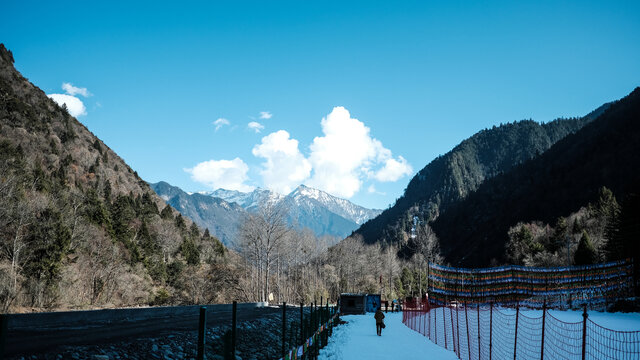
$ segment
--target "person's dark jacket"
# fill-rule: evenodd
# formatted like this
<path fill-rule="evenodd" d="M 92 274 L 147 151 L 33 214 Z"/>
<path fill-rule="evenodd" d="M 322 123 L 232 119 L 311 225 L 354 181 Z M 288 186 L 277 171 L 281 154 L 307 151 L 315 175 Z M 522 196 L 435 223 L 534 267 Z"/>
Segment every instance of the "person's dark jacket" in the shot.
<path fill-rule="evenodd" d="M 383 323 L 383 318 L 384 320 L 385 316 L 381 310 L 382 309 L 378 309 L 375 314 L 374 317 L 376 321 L 377 324 L 379 324 Z"/>

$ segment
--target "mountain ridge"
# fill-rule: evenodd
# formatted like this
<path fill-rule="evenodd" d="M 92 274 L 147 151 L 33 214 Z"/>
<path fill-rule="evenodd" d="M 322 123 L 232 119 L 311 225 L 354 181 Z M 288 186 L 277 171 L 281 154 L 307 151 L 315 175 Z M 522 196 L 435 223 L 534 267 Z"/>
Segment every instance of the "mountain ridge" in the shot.
<path fill-rule="evenodd" d="M 635 191 L 640 180 L 640 129 L 637 120 L 640 116 L 640 88 L 636 88 L 627 96 L 610 104 L 596 119 L 588 123 L 580 130 L 561 139 L 543 154 L 483 183 L 467 198 L 456 204 L 445 214 L 434 221 L 433 228 L 440 237 L 446 259 L 455 264 L 467 266 L 486 266 L 492 259 L 503 260 L 508 228 L 518 222 L 539 221 L 552 224 L 558 217 L 567 215 L 596 200 L 602 187 L 609 188 L 618 199 L 623 200 Z M 465 226 L 456 226 L 465 218 Z"/>
<path fill-rule="evenodd" d="M 354 204 L 347 200 L 338 198 L 320 190 L 301 185 L 288 194 L 283 195 L 267 189 L 258 188 L 251 192 L 245 193 L 234 190 L 219 189 L 212 191 L 194 193 L 190 195 L 180 189 L 165 182 L 149 184 L 161 197 L 184 215 L 188 216 L 202 226 L 208 228 L 226 244 L 230 244 L 233 240 L 241 221 L 230 218 L 240 219 L 258 210 L 261 204 L 268 202 L 282 204 L 288 209 L 286 217 L 289 224 L 299 228 L 310 228 L 318 237 L 326 235 L 343 238 L 347 236 L 362 222 L 380 212 L 380 210 L 370 209 Z M 212 205 L 215 211 L 200 210 L 203 203 L 212 204 L 206 197 L 220 200 L 216 206 Z M 228 208 L 234 205 L 243 209 L 246 213 L 234 208 L 223 215 L 224 207 Z"/>
<path fill-rule="evenodd" d="M 228 253 L 220 242 L 165 204 L 125 161 L 77 119 L 70 115 L 66 107 L 57 104 L 15 68 L 13 54 L 0 43 L 0 249 L 0 312 L 28 307 L 34 309 L 76 308 L 99 307 L 107 304 L 119 306 L 148 305 L 157 301 L 179 303 L 195 302 L 193 290 L 184 286 L 186 280 L 203 281 L 204 277 L 194 271 L 215 266 L 221 274 L 232 270 L 220 260 Z M 157 292 L 162 292 L 161 300 L 156 300 Z"/>
<path fill-rule="evenodd" d="M 490 129 L 484 129 L 467 138 L 448 152 L 431 161 L 410 180 L 402 196 L 390 207 L 384 210 L 379 216 L 368 221 L 355 231 L 353 235 L 361 235 L 366 243 L 373 243 L 387 239 L 399 239 L 411 228 L 413 216 L 418 216 L 420 220 L 428 222 L 436 219 L 452 205 L 463 199 L 486 180 L 502 173 L 542 153 L 563 137 L 578 130 L 591 121 L 609 107 L 610 102 L 580 118 L 558 119 L 543 124 L 528 120 L 494 126 Z"/>

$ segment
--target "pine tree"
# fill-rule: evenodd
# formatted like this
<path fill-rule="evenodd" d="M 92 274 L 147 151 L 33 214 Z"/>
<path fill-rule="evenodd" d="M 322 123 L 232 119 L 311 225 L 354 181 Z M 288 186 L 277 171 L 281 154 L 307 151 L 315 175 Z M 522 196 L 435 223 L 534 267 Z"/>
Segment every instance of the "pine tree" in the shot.
<path fill-rule="evenodd" d="M 92 222 L 103 227 L 109 234 L 113 233 L 111 217 L 109 210 L 93 188 L 89 188 L 86 193 L 85 208 L 85 216 Z"/>
<path fill-rule="evenodd" d="M 224 257 L 225 254 L 227 250 L 224 245 L 217 237 L 210 235 L 209 229 L 207 228 L 206 228 L 203 236 L 202 237 L 202 243 L 211 242 L 213 243 L 213 250 L 215 255 L 222 257 Z"/>
<path fill-rule="evenodd" d="M 140 229 L 138 233 L 138 239 L 140 246 L 144 253 L 146 257 L 150 257 L 155 254 L 159 252 L 159 248 L 150 233 L 146 220 L 143 220 Z"/>
<path fill-rule="evenodd" d="M 578 247 L 574 255 L 574 263 L 577 265 L 585 265 L 594 264 L 598 261 L 597 253 L 591 242 L 589 237 L 585 230 L 583 233 L 578 245 Z"/>
<path fill-rule="evenodd" d="M 145 216 L 156 215 L 158 214 L 158 210 L 157 206 L 149 193 L 145 192 L 142 196 L 138 198 L 138 204 L 139 214 Z"/>
<path fill-rule="evenodd" d="M 616 199 L 611 190 L 603 186 L 600 190 L 600 194 L 597 206 L 596 207 L 597 216 L 607 222 L 614 221 L 620 211 L 620 207 Z"/>
<path fill-rule="evenodd" d="M 562 217 L 559 217 L 556 222 L 554 229 L 554 232 L 550 246 L 548 250 L 551 252 L 554 252 L 563 247 L 567 239 L 569 227 L 567 223 L 566 218 Z"/>
<path fill-rule="evenodd" d="M 200 239 L 200 231 L 198 227 L 195 222 L 193 222 L 190 227 L 189 231 L 189 235 L 190 237 L 194 242 Z"/>
<path fill-rule="evenodd" d="M 416 290 L 414 275 L 412 271 L 411 271 L 406 267 L 402 269 L 401 277 L 401 281 L 403 293 L 407 296 L 413 296 L 413 292 Z"/>
<path fill-rule="evenodd" d="M 111 201 L 112 193 L 111 184 L 109 180 L 106 180 L 103 190 L 103 198 L 105 203 L 108 207 L 111 205 Z"/>
<path fill-rule="evenodd" d="M 640 237 L 640 224 L 637 219 L 640 219 L 640 195 L 636 194 L 631 194 L 624 202 L 618 217 L 615 223 L 606 233 L 610 236 L 607 246 L 608 258 L 611 260 L 618 260 L 628 258 L 633 258 L 636 265 L 640 259 L 640 248 L 638 240 Z M 634 266 L 636 269 L 638 266 Z"/>
<path fill-rule="evenodd" d="M 71 238 L 71 231 L 64 223 L 60 213 L 51 209 L 46 209 L 39 217 L 38 221 L 31 225 L 25 242 L 30 244 L 31 256 L 32 260 L 25 265 L 25 272 L 30 278 L 45 282 L 49 287 L 56 284 L 62 268 L 62 263 L 63 257 L 67 254 Z"/>
<path fill-rule="evenodd" d="M 175 218 L 176 227 L 184 234 L 188 231 L 187 230 L 186 224 L 181 214 L 177 214 L 179 215 Z"/>
<path fill-rule="evenodd" d="M 167 204 L 163 209 L 160 214 L 161 218 L 167 220 L 172 220 L 173 218 L 173 214 L 171 206 Z"/>
<path fill-rule="evenodd" d="M 200 252 L 198 248 L 194 242 L 190 239 L 185 239 L 181 245 L 181 252 L 184 257 L 187 264 L 192 265 L 198 265 L 200 262 Z"/>
<path fill-rule="evenodd" d="M 122 195 L 117 197 L 112 206 L 112 215 L 113 227 L 116 239 L 122 241 L 128 240 L 132 238 L 134 233 L 131 227 L 131 222 L 136 216 L 134 209 L 134 202 L 131 196 Z"/>
<path fill-rule="evenodd" d="M 99 139 L 98 141 L 97 137 L 93 144 L 93 148 L 95 148 L 101 155 L 102 153 L 102 149 Z"/>

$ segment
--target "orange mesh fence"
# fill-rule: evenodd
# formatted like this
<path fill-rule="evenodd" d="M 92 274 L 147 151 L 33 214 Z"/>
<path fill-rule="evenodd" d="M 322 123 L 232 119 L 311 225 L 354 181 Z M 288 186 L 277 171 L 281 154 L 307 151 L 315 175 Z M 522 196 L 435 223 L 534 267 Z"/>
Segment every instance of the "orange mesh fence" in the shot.
<path fill-rule="evenodd" d="M 568 322 L 560 320 L 543 307 L 541 316 L 531 316 L 531 311 L 524 314 L 517 308 L 496 307 L 492 305 L 467 305 L 450 304 L 446 306 L 427 306 L 414 302 L 407 302 L 404 308 L 403 323 L 407 326 L 423 335 L 436 344 L 455 352 L 459 359 L 469 360 L 482 359 L 562 359 L 567 360 L 596 359 L 640 359 L 640 331 L 620 331 L 609 329 L 590 320 L 585 306 L 581 322 Z"/>

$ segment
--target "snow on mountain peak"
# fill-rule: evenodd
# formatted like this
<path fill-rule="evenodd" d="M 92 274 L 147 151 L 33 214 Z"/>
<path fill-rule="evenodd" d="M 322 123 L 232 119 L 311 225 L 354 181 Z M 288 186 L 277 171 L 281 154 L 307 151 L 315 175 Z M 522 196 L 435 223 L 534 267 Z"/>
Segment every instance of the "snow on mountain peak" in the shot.
<path fill-rule="evenodd" d="M 298 205 L 305 200 L 303 199 L 310 199 L 315 200 L 330 211 L 354 222 L 359 225 L 365 222 L 369 219 L 378 215 L 382 211 L 374 209 L 368 209 L 354 204 L 347 200 L 337 197 L 318 189 L 308 187 L 304 185 L 301 185 L 288 195 L 288 197 L 293 198 Z"/>
<path fill-rule="evenodd" d="M 290 199 L 298 206 L 303 206 L 312 208 L 318 206 L 323 207 L 332 212 L 359 225 L 371 218 L 376 216 L 382 211 L 368 209 L 354 204 L 347 200 L 336 197 L 320 190 L 303 185 L 299 185 L 296 189 L 286 196 L 270 190 L 262 188 L 257 188 L 249 194 L 234 190 L 219 189 L 207 193 L 207 195 L 220 198 L 230 203 L 234 202 L 246 209 L 255 209 L 266 203 L 278 203 L 286 199 Z"/>

